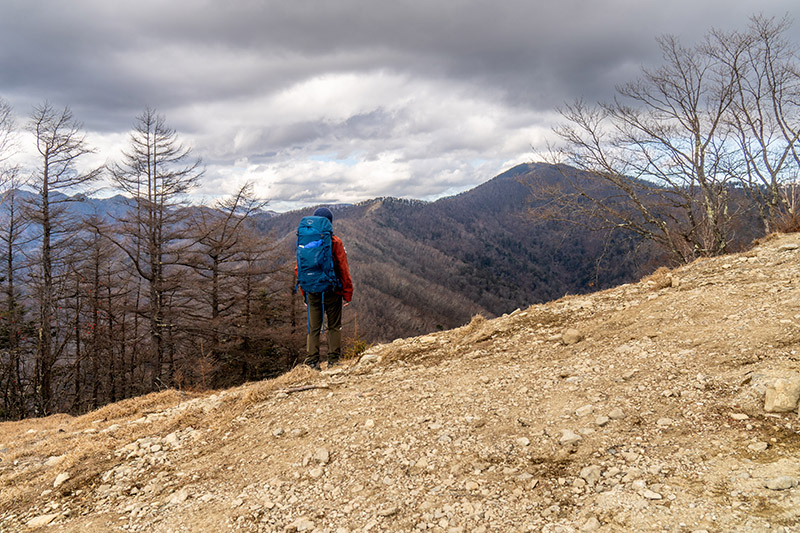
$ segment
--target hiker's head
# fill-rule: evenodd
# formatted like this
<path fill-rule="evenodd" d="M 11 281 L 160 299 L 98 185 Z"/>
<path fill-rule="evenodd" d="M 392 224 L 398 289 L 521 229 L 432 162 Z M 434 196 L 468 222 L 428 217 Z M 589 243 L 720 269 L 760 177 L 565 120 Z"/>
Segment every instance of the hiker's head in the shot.
<path fill-rule="evenodd" d="M 315 216 L 319 216 L 327 218 L 332 224 L 333 221 L 333 215 L 331 211 L 331 210 L 326 207 L 320 207 L 315 210 L 315 211 L 313 215 Z"/>

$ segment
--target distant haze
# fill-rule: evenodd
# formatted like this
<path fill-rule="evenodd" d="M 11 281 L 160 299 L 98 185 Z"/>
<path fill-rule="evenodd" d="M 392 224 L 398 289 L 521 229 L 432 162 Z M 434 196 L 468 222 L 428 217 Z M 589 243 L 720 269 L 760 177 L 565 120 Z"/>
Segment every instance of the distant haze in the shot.
<path fill-rule="evenodd" d="M 800 43 L 800 4 L 795 0 L 638 2 L 630 0 L 549 2 L 521 0 L 491 2 L 451 0 L 445 1 L 230 2 L 177 0 L 34 2 L 11 0 L 0 3 L 0 95 L 12 104 L 23 125 L 33 106 L 46 100 L 58 107 L 70 106 L 99 152 L 87 165 L 117 159 L 136 116 L 148 105 L 158 110 L 203 160 L 207 170 L 197 197 L 228 194 L 249 179 L 255 182 L 257 193 L 271 200 L 271 209 L 284 210 L 321 203 L 355 202 L 380 195 L 430 199 L 466 190 L 510 167 L 533 158 L 532 146 L 542 149 L 557 119 L 556 106 L 579 97 L 592 101 L 611 97 L 615 85 L 636 77 L 640 67 L 660 61 L 654 36 L 670 33 L 691 45 L 713 27 L 727 30 L 744 27 L 752 14 L 793 17 L 792 36 Z M 22 147 L 30 153 L 31 140 L 22 138 Z M 22 153 L 19 159 L 28 164 L 31 154 Z"/>

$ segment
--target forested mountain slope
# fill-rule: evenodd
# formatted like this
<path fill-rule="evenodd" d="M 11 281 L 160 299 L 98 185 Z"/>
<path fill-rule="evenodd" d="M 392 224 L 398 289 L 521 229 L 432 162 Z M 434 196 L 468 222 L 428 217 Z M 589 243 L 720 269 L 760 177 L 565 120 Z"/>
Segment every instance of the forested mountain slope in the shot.
<path fill-rule="evenodd" d="M 612 286 L 632 279 L 643 272 L 632 252 L 637 242 L 624 235 L 606 235 L 561 222 L 546 221 L 535 218 L 529 212 L 536 202 L 530 188 L 560 181 L 560 170 L 551 165 L 533 164 L 518 166 L 467 192 L 430 203 L 392 198 L 377 199 L 353 206 L 334 206 L 334 230 L 345 242 L 356 290 L 350 321 L 357 315 L 360 333 L 370 340 L 390 340 L 396 337 L 424 333 L 465 324 L 474 315 L 498 316 L 522 306 L 563 296 Z M 284 240 L 287 251 L 293 246 L 295 229 L 300 218 L 313 212 L 312 208 L 301 212 L 287 213 L 262 220 L 259 227 Z"/>

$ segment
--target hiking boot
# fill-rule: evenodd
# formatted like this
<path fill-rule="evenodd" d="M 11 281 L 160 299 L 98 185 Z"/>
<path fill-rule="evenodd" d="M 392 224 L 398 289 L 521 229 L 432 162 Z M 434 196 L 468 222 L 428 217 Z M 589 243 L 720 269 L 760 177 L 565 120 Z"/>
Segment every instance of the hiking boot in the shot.
<path fill-rule="evenodd" d="M 318 371 L 320 370 L 320 363 L 317 359 L 317 361 L 309 361 L 307 360 L 303 363 L 308 366 L 312 369 Z"/>

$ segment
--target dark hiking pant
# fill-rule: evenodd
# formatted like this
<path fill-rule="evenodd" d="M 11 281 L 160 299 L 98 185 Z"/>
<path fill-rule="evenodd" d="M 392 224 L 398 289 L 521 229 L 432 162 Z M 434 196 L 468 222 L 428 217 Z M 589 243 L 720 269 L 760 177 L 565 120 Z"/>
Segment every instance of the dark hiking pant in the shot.
<path fill-rule="evenodd" d="M 323 310 L 327 319 L 326 332 L 328 347 L 327 355 L 329 365 L 337 362 L 341 355 L 341 323 L 343 302 L 342 296 L 331 292 L 326 293 L 307 293 L 307 307 L 309 326 L 309 332 L 307 338 L 307 355 L 305 363 L 311 366 L 320 364 L 320 336 L 323 323 Z"/>

